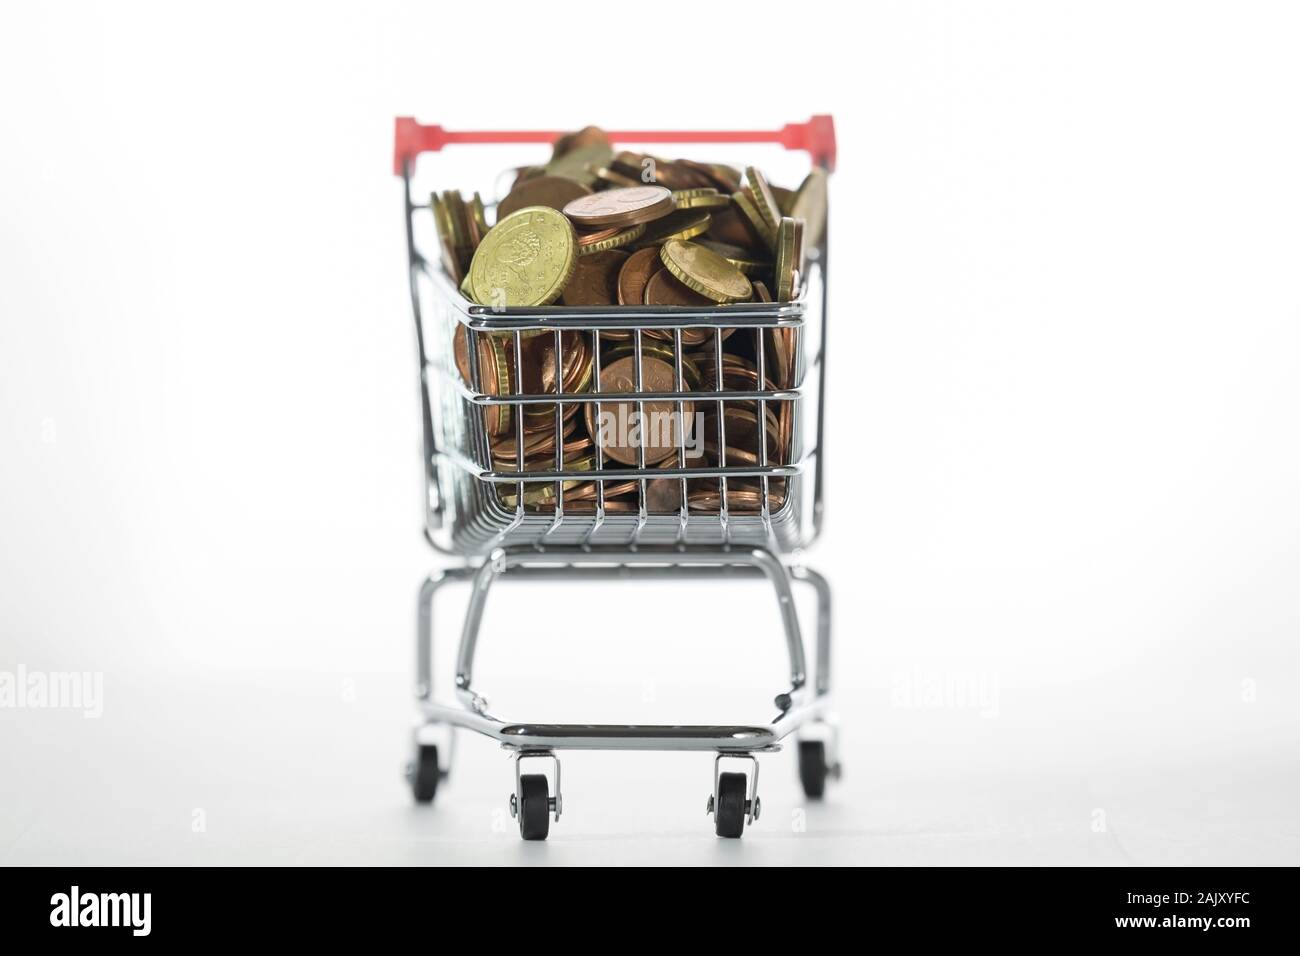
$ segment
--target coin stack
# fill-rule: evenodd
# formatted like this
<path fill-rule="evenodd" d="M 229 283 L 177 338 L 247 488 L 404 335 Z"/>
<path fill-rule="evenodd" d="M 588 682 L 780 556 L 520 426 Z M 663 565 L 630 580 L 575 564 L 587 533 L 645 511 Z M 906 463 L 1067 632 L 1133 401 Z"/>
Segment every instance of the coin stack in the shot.
<path fill-rule="evenodd" d="M 601 129 L 591 126 L 557 140 L 549 163 L 516 170 L 512 189 L 496 206 L 493 227 L 479 193 L 467 199 L 453 189 L 431 198 L 443 269 L 469 301 L 493 307 L 581 307 L 678 306 L 715 309 L 739 302 L 791 302 L 799 293 L 806 249 L 819 245 L 826 220 L 826 175 L 815 168 L 795 191 L 771 185 L 759 170 L 613 150 Z M 597 392 L 769 390 L 793 388 L 796 375 L 797 330 L 681 329 L 681 380 L 673 330 L 642 328 L 639 388 L 633 330 L 602 330 L 598 389 L 594 367 L 596 347 L 589 332 L 524 332 L 518 347 L 510 334 L 469 333 L 458 323 L 454 343 L 456 365 L 469 384 L 471 337 L 477 357 L 480 392 L 496 395 Z M 538 470 L 654 467 L 751 466 L 788 463 L 792 455 L 794 408 L 791 401 L 766 401 L 761 429 L 758 401 L 643 402 L 640 411 L 641 430 L 607 429 L 605 423 L 637 419 L 637 402 L 596 402 L 485 407 L 483 420 L 496 470 Z M 610 513 L 639 511 L 639 481 L 603 478 L 604 508 Z M 650 513 L 676 513 L 681 507 L 681 483 L 677 478 L 646 481 L 646 507 Z M 759 478 L 727 480 L 727 508 L 734 513 L 758 512 L 762 496 Z M 718 512 L 722 503 L 720 482 L 713 478 L 687 481 L 687 505 L 693 512 Z M 563 499 L 565 511 L 593 510 L 599 496 L 596 480 L 566 482 Z M 531 511 L 555 510 L 556 482 L 529 482 L 524 484 L 524 506 Z M 769 508 L 784 504 L 784 479 L 768 480 Z M 513 412 L 523 415 L 523 449 Z M 759 382 L 758 351 L 763 351 L 765 375 Z M 501 495 L 507 507 L 518 504 L 514 494 Z"/>

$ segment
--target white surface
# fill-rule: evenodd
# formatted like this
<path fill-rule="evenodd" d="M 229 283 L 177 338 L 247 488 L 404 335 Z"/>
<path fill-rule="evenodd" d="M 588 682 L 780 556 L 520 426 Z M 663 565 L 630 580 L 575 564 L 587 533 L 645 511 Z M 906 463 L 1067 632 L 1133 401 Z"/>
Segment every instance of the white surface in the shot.
<path fill-rule="evenodd" d="M 102 671 L 105 713 L 97 721 L 66 711 L 0 709 L 0 862 L 505 862 L 1300 863 L 1300 719 L 1297 399 L 1300 129 L 1293 123 L 1298 13 L 1286 4 L 916 4 L 747 8 L 744 22 L 773 24 L 770 73 L 699 71 L 732 51 L 703 51 L 634 8 L 604 10 L 600 28 L 532 14 L 520 21 L 475 7 L 369 5 L 346 12 L 252 6 L 7 9 L 0 17 L 0 82 L 8 92 L 0 143 L 0 670 Z M 846 780 L 799 828 L 792 755 L 764 758 L 764 819 L 738 844 L 715 841 L 704 813 L 708 757 L 572 755 L 565 762 L 566 814 L 545 846 L 522 846 L 502 816 L 510 765 L 488 741 L 462 738 L 456 776 L 431 813 L 409 807 L 398 773 L 405 755 L 415 586 L 431 561 L 419 537 L 418 422 L 397 184 L 389 175 L 392 116 L 409 113 L 450 126 L 765 126 L 826 111 L 838 120 L 828 534 L 808 558 L 834 580 Z M 479 675 L 503 714 L 533 719 L 762 719 L 780 685 L 782 658 L 766 594 L 744 589 L 583 593 L 592 610 L 581 622 L 543 620 L 544 595 L 492 604 Z M 668 36 L 629 80 L 626 55 L 572 56 L 628 33 Z M 929 686 L 983 689 L 971 702 Z M 719 80 L 718 109 L 694 92 Z M 589 82 L 593 62 L 621 80 Z"/>

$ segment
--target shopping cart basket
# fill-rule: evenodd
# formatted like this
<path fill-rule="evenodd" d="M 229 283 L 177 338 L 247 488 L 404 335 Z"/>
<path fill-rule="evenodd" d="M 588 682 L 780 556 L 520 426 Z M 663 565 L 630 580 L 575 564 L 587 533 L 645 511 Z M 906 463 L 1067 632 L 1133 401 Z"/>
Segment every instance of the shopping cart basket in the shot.
<path fill-rule="evenodd" d="M 778 751 L 783 738 L 797 732 L 799 773 L 806 795 L 821 798 L 828 778 L 839 777 L 838 736 L 830 710 L 830 590 L 825 578 L 802 563 L 801 553 L 820 531 L 825 450 L 823 427 L 829 229 L 809 250 L 794 301 L 704 307 L 660 306 L 501 308 L 473 304 L 439 266 L 429 203 L 416 199 L 416 157 L 452 144 L 553 143 L 559 132 L 455 132 L 398 118 L 393 171 L 403 179 L 411 293 L 419 356 L 426 503 L 425 532 L 432 547 L 456 562 L 431 574 L 419 589 L 416 688 L 420 714 L 408 776 L 417 802 L 429 803 L 449 771 L 454 729 L 472 730 L 497 740 L 514 757 L 514 791 L 508 803 L 525 839 L 544 839 L 562 811 L 559 751 L 566 749 L 696 751 L 715 753 L 712 790 L 707 804 L 719 836 L 737 837 L 760 816 L 757 754 Z M 512 722 L 495 716 L 472 681 L 475 650 L 487 598 L 496 580 L 732 578 L 764 577 L 774 589 L 789 660 L 789 687 L 775 697 L 776 715 L 766 723 L 731 725 L 628 725 Z M 601 393 L 601 349 L 621 348 L 635 363 L 635 402 L 674 403 L 680 420 L 685 403 L 714 408 L 716 461 L 687 462 L 685 452 L 647 468 L 644 449 L 632 467 L 609 461 L 597 438 L 595 462 L 579 470 L 565 456 L 565 429 L 573 408 Z M 719 132 L 609 131 L 616 144 L 774 143 L 805 152 L 828 174 L 834 165 L 836 139 L 829 115 L 773 130 Z M 456 659 L 456 705 L 434 700 L 432 675 L 432 600 L 444 584 L 469 582 L 470 598 Z M 524 450 L 526 415 L 554 416 L 554 467 L 525 467 L 523 452 L 509 465 L 493 454 L 492 441 L 506 433 Z M 524 342 L 537 335 L 554 337 L 553 391 L 527 393 L 507 362 L 496 367 L 494 347 L 521 369 Z M 779 419 L 785 442 L 772 451 L 760 425 L 753 454 L 729 462 L 727 409 L 738 403 L 756 410 L 756 422 Z M 582 334 L 595 352 L 592 381 L 580 391 L 569 391 L 561 365 L 562 335 Z M 816 671 L 810 686 L 792 582 L 802 582 L 816 591 Z M 754 336 L 754 382 L 740 385 L 723 373 L 722 335 Z M 673 365 L 675 388 L 655 391 L 644 387 L 644 360 L 651 350 Z M 687 359 L 683 338 L 712 350 L 713 374 L 699 375 L 700 358 Z M 543 760 L 542 773 L 522 773 L 524 760 Z"/>

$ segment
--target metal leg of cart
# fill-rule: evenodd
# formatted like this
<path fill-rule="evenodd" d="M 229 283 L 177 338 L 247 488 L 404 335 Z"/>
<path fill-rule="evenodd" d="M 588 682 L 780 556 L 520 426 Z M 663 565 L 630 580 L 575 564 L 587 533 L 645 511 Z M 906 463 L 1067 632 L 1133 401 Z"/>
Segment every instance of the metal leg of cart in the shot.
<path fill-rule="evenodd" d="M 837 740 L 830 712 L 830 588 L 821 574 L 804 567 L 787 568 L 771 550 L 756 547 L 628 551 L 499 549 L 480 566 L 455 568 L 432 576 L 421 587 L 417 631 L 417 697 L 422 712 L 411 779 L 417 801 L 429 790 L 419 784 L 447 776 L 451 756 L 440 766 L 437 745 L 427 742 L 435 732 L 466 728 L 495 739 L 515 756 L 515 787 L 508 804 L 524 839 L 546 839 L 550 822 L 559 820 L 562 810 L 559 749 L 697 751 L 715 753 L 712 789 L 707 804 L 719 836 L 737 837 L 760 816 L 757 754 L 776 751 L 787 734 L 798 733 L 800 775 L 807 796 L 821 797 L 828 777 L 838 776 Z M 492 585 L 501 577 L 517 580 L 627 579 L 758 577 L 767 579 L 775 591 L 789 660 L 789 688 L 775 696 L 776 716 L 764 725 L 699 725 L 547 724 L 506 721 L 490 714 L 488 700 L 473 688 L 473 666 L 483 614 Z M 472 588 L 458 651 L 455 683 L 460 706 L 438 703 L 432 689 L 432 602 L 439 589 L 454 581 L 471 581 Z M 813 687 L 807 687 L 804 647 L 792 592 L 792 582 L 808 583 L 817 594 L 817 656 Z M 552 773 L 522 773 L 524 760 L 536 761 Z M 432 770 L 422 762 L 422 754 L 433 747 Z"/>

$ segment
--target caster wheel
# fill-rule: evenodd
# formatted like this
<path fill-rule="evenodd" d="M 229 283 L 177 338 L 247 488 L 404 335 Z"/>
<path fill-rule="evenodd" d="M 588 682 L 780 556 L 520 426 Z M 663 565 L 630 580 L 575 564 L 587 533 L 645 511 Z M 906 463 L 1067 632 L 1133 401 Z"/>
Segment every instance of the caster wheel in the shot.
<path fill-rule="evenodd" d="M 830 772 L 826 757 L 826 749 L 824 741 L 800 741 L 798 745 L 798 766 L 800 778 L 805 795 L 813 799 L 820 799 L 825 795 L 826 782 Z"/>
<path fill-rule="evenodd" d="M 742 836 L 745 823 L 746 811 L 747 779 L 744 773 L 728 772 L 720 774 L 719 779 L 717 800 L 714 808 L 715 830 L 717 836 L 727 838 L 738 838 Z"/>
<path fill-rule="evenodd" d="M 525 840 L 545 840 L 549 834 L 550 806 L 547 777 L 543 774 L 525 774 L 520 777 L 520 787 L 521 797 L 518 815 L 521 838 Z"/>
<path fill-rule="evenodd" d="M 440 776 L 438 750 L 437 745 L 423 744 L 417 747 L 415 758 L 411 767 L 410 778 L 413 794 L 417 804 L 431 804 L 435 797 Z"/>

